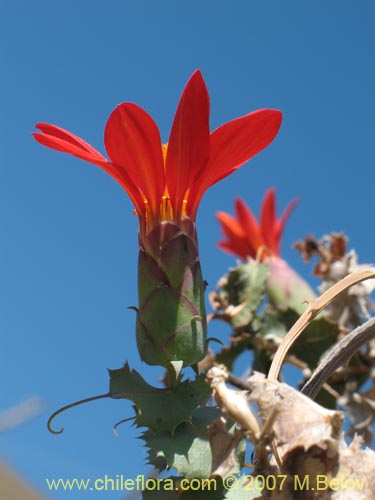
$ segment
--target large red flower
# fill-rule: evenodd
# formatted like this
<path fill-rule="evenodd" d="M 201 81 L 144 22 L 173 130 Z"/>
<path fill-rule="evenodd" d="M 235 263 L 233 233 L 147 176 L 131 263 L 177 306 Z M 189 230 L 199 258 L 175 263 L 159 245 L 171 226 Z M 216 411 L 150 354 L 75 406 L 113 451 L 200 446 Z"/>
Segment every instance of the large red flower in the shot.
<path fill-rule="evenodd" d="M 276 215 L 276 209 L 275 190 L 272 188 L 267 191 L 262 204 L 259 224 L 249 208 L 241 198 L 235 199 L 235 210 L 236 218 L 224 212 L 218 212 L 216 215 L 221 225 L 221 230 L 228 240 L 219 242 L 218 245 L 224 250 L 236 255 L 245 260 L 249 257 L 256 258 L 263 260 L 270 256 L 279 256 L 279 250 L 283 228 L 298 200 L 294 199 L 288 206 L 279 220 Z"/>
<path fill-rule="evenodd" d="M 173 121 L 168 144 L 162 145 L 158 127 L 147 112 L 133 103 L 123 103 L 117 106 L 109 117 L 104 134 L 105 147 L 110 161 L 87 143 L 75 135 L 54 125 L 40 123 L 35 126 L 42 131 L 33 134 L 38 142 L 53 149 L 68 153 L 98 166 L 107 172 L 125 189 L 132 201 L 139 216 L 141 238 L 163 221 L 171 221 L 179 224 L 186 216 L 195 221 L 197 209 L 202 196 L 209 187 L 234 171 L 267 146 L 275 138 L 281 123 L 281 111 L 267 109 L 261 109 L 229 122 L 210 133 L 209 126 L 209 96 L 200 71 L 196 71 L 189 80 L 183 92 Z"/>

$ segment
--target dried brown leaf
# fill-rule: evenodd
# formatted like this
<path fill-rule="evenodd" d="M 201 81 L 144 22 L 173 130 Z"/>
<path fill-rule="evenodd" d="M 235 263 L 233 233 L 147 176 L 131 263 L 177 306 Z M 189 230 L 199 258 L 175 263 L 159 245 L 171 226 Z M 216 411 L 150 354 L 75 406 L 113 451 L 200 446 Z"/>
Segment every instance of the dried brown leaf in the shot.
<path fill-rule="evenodd" d="M 210 446 L 211 444 L 212 458 L 212 467 L 211 476 L 217 476 L 224 477 L 237 465 L 236 456 L 236 447 L 239 441 L 243 436 L 239 433 L 234 434 L 227 431 L 224 418 L 218 418 L 208 427 Z"/>

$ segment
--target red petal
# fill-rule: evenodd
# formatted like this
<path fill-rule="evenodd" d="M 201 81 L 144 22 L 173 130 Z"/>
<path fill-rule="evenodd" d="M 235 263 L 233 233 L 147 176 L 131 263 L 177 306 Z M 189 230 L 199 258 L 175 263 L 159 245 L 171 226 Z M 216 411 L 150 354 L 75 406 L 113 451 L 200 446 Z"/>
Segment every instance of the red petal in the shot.
<path fill-rule="evenodd" d="M 178 215 L 182 207 L 185 194 L 207 163 L 209 158 L 210 137 L 209 126 L 209 95 L 200 71 L 196 71 L 189 80 L 181 96 L 171 130 L 167 153 L 166 166 L 166 177 L 168 190 L 175 215 Z"/>
<path fill-rule="evenodd" d="M 290 216 L 291 212 L 292 212 L 299 201 L 296 197 L 289 204 L 285 210 L 281 218 L 276 222 L 275 231 L 275 237 L 278 248 L 279 248 L 280 243 L 283 230 L 287 221 Z"/>
<path fill-rule="evenodd" d="M 214 131 L 211 136 L 211 151 L 210 162 L 208 170 L 211 184 L 215 183 L 231 173 L 269 145 L 275 137 L 280 127 L 281 123 L 282 115 L 280 111 L 268 109 L 261 109 L 239 118 L 231 121 L 223 125 Z"/>
<path fill-rule="evenodd" d="M 216 212 L 216 217 L 219 221 L 221 225 L 221 228 L 224 234 L 229 238 L 237 239 L 238 238 L 245 238 L 245 232 L 243 228 L 238 221 L 234 217 L 229 214 L 225 212 Z"/>
<path fill-rule="evenodd" d="M 274 254 L 278 255 L 278 245 L 275 232 L 277 222 L 276 215 L 275 191 L 272 187 L 266 193 L 261 207 L 260 224 L 264 240 L 267 247 L 272 250 Z"/>
<path fill-rule="evenodd" d="M 228 241 L 223 241 L 218 243 L 219 247 L 220 247 L 244 259 L 249 255 L 248 246 L 245 233 L 243 228 L 235 218 L 228 214 L 224 212 L 217 212 L 216 216 L 219 221 L 221 225 L 221 230 L 226 237 L 227 237 Z"/>
<path fill-rule="evenodd" d="M 59 151 L 71 154 L 87 161 L 107 162 L 107 159 L 86 142 L 74 134 L 54 125 L 43 123 L 39 123 L 34 126 L 42 131 L 42 133 L 34 133 L 33 135 L 38 142 L 46 146 Z"/>
<path fill-rule="evenodd" d="M 245 247 L 241 253 L 240 248 L 237 244 L 235 245 L 232 243 L 224 241 L 219 241 L 217 245 L 218 245 L 218 247 L 225 251 L 243 259 L 244 260 L 246 260 L 247 256 L 246 250 Z"/>
<path fill-rule="evenodd" d="M 215 130 L 211 135 L 211 150 L 209 163 L 195 183 L 189 196 L 191 205 L 190 209 L 191 213 L 195 214 L 199 202 L 204 192 L 212 185 L 230 174 L 270 144 L 275 137 L 280 127 L 281 123 L 282 115 L 280 111 L 269 109 L 261 109 L 227 123 Z"/>
<path fill-rule="evenodd" d="M 110 116 L 106 125 L 104 138 L 106 150 L 112 162 L 125 168 L 134 184 L 140 189 L 150 205 L 152 214 L 157 214 L 160 208 L 160 204 L 165 188 L 165 181 L 164 166 L 162 154 L 160 133 L 155 123 L 149 114 L 137 105 L 130 103 L 123 103 L 116 107 Z"/>
<path fill-rule="evenodd" d="M 143 200 L 137 188 L 129 178 L 128 174 L 122 168 L 107 161 L 108 160 L 90 145 L 77 136 L 59 127 L 50 124 L 42 123 L 38 123 L 35 127 L 40 129 L 44 133 L 33 133 L 34 138 L 41 144 L 61 152 L 67 153 L 98 166 L 104 170 L 110 175 L 125 189 L 139 213 L 143 210 Z"/>
<path fill-rule="evenodd" d="M 257 222 L 254 216 L 243 200 L 240 198 L 235 199 L 235 208 L 238 221 L 246 235 L 246 239 L 248 246 L 248 255 L 256 259 L 258 250 L 264 245 L 264 241 L 262 237 L 261 231 Z"/>

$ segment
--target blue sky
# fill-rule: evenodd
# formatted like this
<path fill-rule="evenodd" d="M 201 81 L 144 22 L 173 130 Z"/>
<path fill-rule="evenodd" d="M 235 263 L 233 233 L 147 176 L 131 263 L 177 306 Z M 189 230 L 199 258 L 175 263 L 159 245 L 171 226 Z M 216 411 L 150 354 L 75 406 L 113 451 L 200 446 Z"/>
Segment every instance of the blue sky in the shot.
<path fill-rule="evenodd" d="M 128 425 L 121 427 L 117 438 L 112 435 L 112 424 L 132 414 L 130 402 L 106 400 L 72 410 L 55 421 L 66 428 L 62 436 L 48 434 L 45 423 L 49 413 L 67 402 L 108 391 L 107 368 L 119 368 L 126 359 L 152 383 L 162 371 L 141 364 L 135 345 L 134 312 L 126 308 L 136 304 L 137 221 L 125 192 L 104 172 L 75 158 L 42 148 L 30 137 L 35 123 L 45 120 L 73 131 L 104 153 L 102 132 L 110 112 L 119 102 L 132 101 L 148 110 L 160 127 L 163 140 L 167 140 L 177 102 L 188 77 L 197 68 L 201 69 L 211 96 L 211 128 L 257 108 L 270 107 L 284 111 L 281 131 L 272 145 L 240 170 L 208 191 L 199 209 L 198 228 L 203 272 L 211 288 L 234 260 L 216 247 L 220 234 L 214 215 L 217 210 L 232 211 L 234 196 L 241 195 L 256 212 L 267 187 L 276 186 L 280 210 L 296 195 L 301 200 L 287 227 L 281 252 L 308 279 L 310 271 L 290 245 L 310 232 L 318 236 L 333 231 L 345 231 L 362 262 L 375 262 L 375 243 L 371 214 L 375 181 L 374 154 L 375 79 L 373 22 L 375 10 L 372 0 L 352 1 L 342 0 L 303 2 L 296 0 L 259 2 L 254 0 L 222 1 L 92 1 L 4 0 L 0 3 L 1 88 L 0 139 L 1 197 L 1 295 L 0 410 L 36 394 L 45 401 L 45 414 L 24 426 L 0 436 L 0 454 L 46 496 L 45 477 L 95 477 L 120 474 L 133 478 L 144 471 L 145 454 L 135 430 Z M 120 493 L 80 493 L 79 498 L 121 498 Z M 77 498 L 78 494 L 60 491 L 49 496 L 59 500 Z M 216 336 L 218 327 L 212 324 L 210 336 Z M 227 331 L 220 328 L 219 335 L 224 341 Z"/>

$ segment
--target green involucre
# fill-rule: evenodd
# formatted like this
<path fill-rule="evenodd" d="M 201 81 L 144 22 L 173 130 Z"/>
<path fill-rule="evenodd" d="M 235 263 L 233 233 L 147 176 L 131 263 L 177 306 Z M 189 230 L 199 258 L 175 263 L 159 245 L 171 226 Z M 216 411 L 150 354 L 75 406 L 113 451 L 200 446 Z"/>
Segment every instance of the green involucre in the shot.
<path fill-rule="evenodd" d="M 184 366 L 194 365 L 205 356 L 207 348 L 207 326 L 204 299 L 204 284 L 201 272 L 195 228 L 191 220 L 187 219 L 182 227 L 170 222 L 165 222 L 153 229 L 141 243 L 139 252 L 138 275 L 139 307 L 137 317 L 137 345 L 142 360 L 151 365 L 169 366 L 171 361 L 182 361 Z"/>

